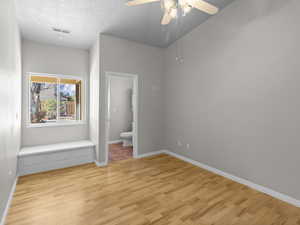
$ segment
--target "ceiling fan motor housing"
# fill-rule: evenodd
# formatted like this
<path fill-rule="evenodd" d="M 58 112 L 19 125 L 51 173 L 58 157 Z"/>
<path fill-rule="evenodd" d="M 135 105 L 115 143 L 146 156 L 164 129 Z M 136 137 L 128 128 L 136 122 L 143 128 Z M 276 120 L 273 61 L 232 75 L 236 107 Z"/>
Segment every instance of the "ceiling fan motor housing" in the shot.
<path fill-rule="evenodd" d="M 177 18 L 178 14 L 179 13 L 184 16 L 191 11 L 192 7 L 212 15 L 217 13 L 218 12 L 218 8 L 204 0 L 132 0 L 126 3 L 129 6 L 133 6 L 154 2 L 160 2 L 161 4 L 161 8 L 163 9 L 164 13 L 161 23 L 162 25 L 166 25 L 169 24 L 172 19 Z"/>
<path fill-rule="evenodd" d="M 170 14 L 173 18 L 177 17 L 178 11 L 182 11 L 181 12 L 184 17 L 187 13 L 189 13 L 192 8 L 192 7 L 188 2 L 188 0 L 162 0 L 161 3 L 163 10 L 169 12 Z"/>

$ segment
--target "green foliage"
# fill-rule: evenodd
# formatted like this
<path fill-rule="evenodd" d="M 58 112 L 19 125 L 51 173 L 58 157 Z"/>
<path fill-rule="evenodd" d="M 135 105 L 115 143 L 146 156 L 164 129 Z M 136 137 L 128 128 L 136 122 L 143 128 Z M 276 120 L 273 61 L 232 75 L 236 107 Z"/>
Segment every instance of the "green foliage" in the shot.
<path fill-rule="evenodd" d="M 54 99 L 47 99 L 49 100 L 44 100 L 43 103 L 43 109 L 47 112 L 51 112 L 56 111 L 57 103 L 58 102 Z"/>

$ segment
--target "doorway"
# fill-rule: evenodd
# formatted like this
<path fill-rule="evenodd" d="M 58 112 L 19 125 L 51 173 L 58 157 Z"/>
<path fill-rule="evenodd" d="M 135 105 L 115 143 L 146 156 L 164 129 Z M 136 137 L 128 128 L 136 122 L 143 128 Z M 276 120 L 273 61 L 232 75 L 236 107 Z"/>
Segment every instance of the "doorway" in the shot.
<path fill-rule="evenodd" d="M 131 74 L 108 72 L 107 71 L 105 76 L 106 82 L 106 102 L 105 145 L 106 164 L 118 161 L 137 157 L 137 141 L 138 115 L 137 111 L 138 107 L 138 76 Z"/>

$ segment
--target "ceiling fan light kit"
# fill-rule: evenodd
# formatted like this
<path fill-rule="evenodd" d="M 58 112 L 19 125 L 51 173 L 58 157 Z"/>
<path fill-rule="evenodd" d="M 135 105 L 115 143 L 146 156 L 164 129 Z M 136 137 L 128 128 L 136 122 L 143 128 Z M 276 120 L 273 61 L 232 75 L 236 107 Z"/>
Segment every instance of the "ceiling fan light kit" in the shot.
<path fill-rule="evenodd" d="M 177 17 L 177 13 L 178 13 L 176 8 L 172 8 L 170 11 L 169 15 L 170 13 L 170 15 L 173 19 Z"/>
<path fill-rule="evenodd" d="M 126 3 L 126 5 L 130 6 L 134 6 L 148 3 L 157 2 L 161 2 L 162 9 L 164 10 L 164 14 L 162 19 L 161 22 L 162 25 L 166 25 L 170 23 L 172 19 L 177 18 L 178 14 L 181 12 L 183 16 L 187 15 L 191 10 L 193 8 L 197 9 L 206 13 L 213 15 L 217 13 L 219 9 L 215 6 L 203 0 L 132 0 Z"/>

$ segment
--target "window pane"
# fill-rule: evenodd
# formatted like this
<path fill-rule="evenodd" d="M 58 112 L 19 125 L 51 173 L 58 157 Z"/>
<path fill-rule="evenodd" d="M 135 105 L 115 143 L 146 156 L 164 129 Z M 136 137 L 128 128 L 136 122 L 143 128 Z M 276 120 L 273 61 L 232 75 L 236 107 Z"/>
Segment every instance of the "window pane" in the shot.
<path fill-rule="evenodd" d="M 83 116 L 82 115 L 83 111 L 81 102 L 82 80 L 61 78 L 58 76 L 46 76 L 32 75 L 30 78 L 30 117 L 31 123 L 53 123 L 61 121 L 67 121 L 82 120 Z"/>
<path fill-rule="evenodd" d="M 81 120 L 81 112 L 80 95 L 81 81 L 70 79 L 61 79 L 60 82 L 60 120 Z"/>
<path fill-rule="evenodd" d="M 30 111 L 31 123 L 48 123 L 55 122 L 57 118 L 57 82 L 56 78 L 52 78 L 39 76 L 31 76 L 31 85 L 30 89 L 31 99 Z"/>

